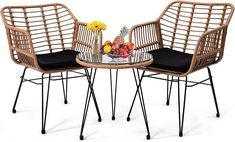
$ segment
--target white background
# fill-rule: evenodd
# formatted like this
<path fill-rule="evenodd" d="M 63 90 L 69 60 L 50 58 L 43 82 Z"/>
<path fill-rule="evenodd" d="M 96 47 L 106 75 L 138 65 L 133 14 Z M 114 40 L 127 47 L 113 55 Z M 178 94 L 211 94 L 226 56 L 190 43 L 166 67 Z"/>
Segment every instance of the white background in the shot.
<path fill-rule="evenodd" d="M 234 141 L 235 116 L 234 71 L 234 41 L 235 22 L 233 17 L 228 30 L 225 52 L 223 60 L 218 64 L 211 67 L 216 91 L 221 114 L 221 118 L 215 118 L 216 114 L 212 95 L 210 87 L 206 86 L 199 86 L 188 89 L 188 95 L 186 105 L 186 109 L 184 131 L 184 137 L 178 138 L 177 85 L 173 85 L 173 90 L 170 107 L 165 105 L 166 93 L 166 83 L 158 80 L 150 79 L 145 78 L 143 82 L 144 95 L 145 99 L 151 135 L 151 141 L 165 142 L 168 141 L 180 142 L 217 141 Z M 28 83 L 23 84 L 17 107 L 17 114 L 12 114 L 11 110 L 14 101 L 23 67 L 13 63 L 10 58 L 4 26 L 0 21 L 0 63 L 1 67 L 0 72 L 1 77 L 0 82 L 0 141 L 3 142 L 40 142 L 61 142 L 65 141 L 72 142 L 78 142 L 87 86 L 87 82 L 85 78 L 74 79 L 69 81 L 68 105 L 63 105 L 63 98 L 61 82 L 52 82 L 46 130 L 47 130 L 47 135 L 41 135 L 41 87 Z M 117 101 L 116 120 L 111 121 L 111 108 L 109 84 L 109 70 L 98 70 L 95 88 L 96 94 L 102 117 L 102 123 L 97 122 L 97 116 L 94 107 L 93 102 L 91 102 L 84 134 L 86 141 L 122 141 L 126 140 L 131 141 L 145 141 L 146 130 L 144 122 L 138 99 L 132 113 L 130 122 L 126 122 L 126 118 L 135 90 L 133 75 L 131 70 L 120 70 Z M 6 1 L 0 0 L 0 7 L 11 5 L 24 5 L 50 3 L 58 2 L 67 5 L 74 14 L 80 21 L 89 22 L 95 19 L 103 21 L 107 24 L 107 31 L 104 32 L 104 40 L 108 39 L 112 40 L 119 32 L 120 27 L 123 25 L 131 26 L 139 23 L 155 20 L 171 0 L 102 0 L 95 1 L 89 0 L 80 0 L 76 1 L 68 0 L 12 0 Z M 205 69 L 188 77 L 190 79 L 199 79 L 203 77 L 207 77 L 207 72 Z M 29 69 L 26 75 L 40 77 L 41 74 Z M 235 2 L 232 0 L 216 0 L 219 2 Z M 206 0 L 209 2 L 214 2 L 214 0 Z"/>

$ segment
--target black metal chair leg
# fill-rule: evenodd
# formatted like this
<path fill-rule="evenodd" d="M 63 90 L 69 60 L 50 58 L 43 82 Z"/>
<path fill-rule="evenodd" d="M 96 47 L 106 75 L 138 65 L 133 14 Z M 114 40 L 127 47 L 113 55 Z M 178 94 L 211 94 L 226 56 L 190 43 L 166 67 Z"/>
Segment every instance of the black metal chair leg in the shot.
<path fill-rule="evenodd" d="M 138 77 L 138 82 L 137 89 L 135 93 L 135 95 L 138 94 L 141 106 L 141 108 L 142 110 L 145 123 L 147 132 L 146 139 L 149 140 L 150 138 L 150 133 L 148 123 L 147 115 L 145 105 L 143 94 L 143 92 L 139 90 L 139 89 L 143 90 L 140 88 L 142 88 L 141 84 L 144 76 L 145 71 L 144 70 L 141 76 L 140 76 L 138 68 L 137 70 L 136 68 L 137 72 L 138 73 L 136 73 Z"/>
<path fill-rule="evenodd" d="M 66 82 L 64 87 L 64 81 L 63 74 L 61 71 L 61 77 L 63 90 L 64 98 L 64 104 L 67 104 L 68 103 L 67 99 L 68 89 L 68 70 L 66 73 L 66 79 L 65 77 Z"/>
<path fill-rule="evenodd" d="M 66 105 L 68 102 L 67 98 L 68 94 L 68 71 L 66 71 L 66 98 L 64 102 Z"/>
<path fill-rule="evenodd" d="M 217 113 L 216 116 L 216 117 L 220 117 L 220 115 L 217 101 L 215 91 L 212 77 L 211 72 L 209 67 L 207 67 L 210 81 L 212 91 L 215 104 Z"/>
<path fill-rule="evenodd" d="M 135 101 L 137 94 L 135 94 L 130 108 L 128 113 L 127 120 L 128 121 L 130 121 L 130 115 L 132 111 Z M 134 80 L 135 78 L 136 88 L 138 85 L 136 74 L 134 69 L 131 70 L 133 70 Z M 140 88 L 142 93 L 144 93 L 142 91 L 142 87 Z M 138 89 L 138 95 L 140 93 Z"/>
<path fill-rule="evenodd" d="M 184 119 L 185 109 L 186 99 L 187 85 L 187 78 L 186 76 L 185 85 L 184 96 L 183 105 L 182 116 L 182 120 L 181 117 L 181 109 L 180 104 L 181 106 L 180 101 L 180 80 L 178 76 L 178 107 L 179 121 L 179 136 L 182 137 L 183 135 L 183 131 Z"/>
<path fill-rule="evenodd" d="M 117 87 L 118 73 L 118 69 L 116 69 L 116 74 L 115 83 L 114 98 L 113 95 L 113 85 L 112 81 L 113 83 L 112 76 L 112 71 L 110 68 L 110 86 L 111 90 L 110 88 L 111 92 L 111 98 L 112 112 L 112 120 L 115 120 L 115 115 L 116 105 L 116 101 Z"/>
<path fill-rule="evenodd" d="M 167 75 L 167 98 L 166 105 L 169 105 L 170 101 L 171 92 L 172 88 L 173 79 L 173 75 L 171 78 L 170 87 L 169 86 L 169 75 Z"/>
<path fill-rule="evenodd" d="M 44 74 L 42 74 L 42 85 L 41 83 L 42 87 L 42 128 L 41 133 L 44 134 L 46 133 L 45 129 L 46 125 L 47 112 L 48 108 L 49 95 L 50 87 L 51 74 L 49 74 L 48 83 L 47 94 L 45 110 L 44 109 Z"/>
<path fill-rule="evenodd" d="M 25 74 L 27 67 L 25 67 L 23 71 L 23 73 L 21 77 L 21 79 L 17 93 L 14 103 L 12 110 L 13 113 L 16 113 L 16 108 L 15 110 L 16 106 L 20 92 L 22 84 L 23 83 Z"/>
<path fill-rule="evenodd" d="M 93 76 L 92 73 L 93 75 L 92 70 L 94 69 L 91 69 L 90 75 L 89 72 L 87 69 L 84 69 L 87 77 L 88 83 L 88 87 L 86 99 L 85 104 L 83 116 L 81 128 L 80 135 L 80 140 L 83 140 L 84 139 L 83 132 L 86 120 L 87 115 L 90 102 L 90 99 L 92 95 L 95 104 L 99 119 L 98 117 L 98 120 L 100 123 L 101 119 L 101 118 L 99 110 L 95 96 L 93 88 L 93 85 L 96 73 L 96 68 Z"/>

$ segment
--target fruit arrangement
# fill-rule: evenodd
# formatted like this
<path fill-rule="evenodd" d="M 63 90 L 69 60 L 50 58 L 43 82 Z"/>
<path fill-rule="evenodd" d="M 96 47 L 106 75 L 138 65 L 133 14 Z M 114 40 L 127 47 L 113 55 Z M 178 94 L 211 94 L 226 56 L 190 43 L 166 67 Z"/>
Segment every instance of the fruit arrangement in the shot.
<path fill-rule="evenodd" d="M 111 57 L 112 58 L 116 58 L 114 57 L 119 58 L 117 57 L 125 58 L 129 56 L 133 50 L 134 48 L 134 44 L 132 43 L 126 42 L 122 44 L 118 44 L 113 42 L 113 44 L 111 41 L 107 40 L 102 48 L 102 53 L 105 54 L 109 54 L 107 55 Z"/>
<path fill-rule="evenodd" d="M 116 37 L 112 43 L 110 40 L 105 41 L 105 42 L 101 49 L 101 53 L 106 54 L 112 58 L 120 58 L 118 57 L 124 58 L 128 57 L 130 55 L 134 48 L 134 44 L 133 43 L 125 42 L 124 38 L 128 33 L 127 27 L 125 26 L 121 28 L 119 36 Z"/>

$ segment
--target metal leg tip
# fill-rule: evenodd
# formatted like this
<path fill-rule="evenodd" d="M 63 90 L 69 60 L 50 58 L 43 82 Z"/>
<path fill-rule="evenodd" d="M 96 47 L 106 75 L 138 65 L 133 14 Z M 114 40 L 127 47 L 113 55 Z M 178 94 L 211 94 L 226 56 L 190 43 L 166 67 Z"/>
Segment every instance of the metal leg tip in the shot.
<path fill-rule="evenodd" d="M 150 139 L 150 135 L 147 135 L 146 138 L 148 141 Z"/>
<path fill-rule="evenodd" d="M 115 116 L 112 116 L 112 120 L 115 120 Z"/>
<path fill-rule="evenodd" d="M 16 113 L 16 110 L 14 109 L 12 109 L 12 113 Z"/>
<path fill-rule="evenodd" d="M 103 120 L 100 118 L 98 118 L 98 122 L 101 122 Z"/>
<path fill-rule="evenodd" d="M 84 140 L 84 139 L 83 135 L 80 135 L 80 140 Z"/>
<path fill-rule="evenodd" d="M 41 134 L 45 134 L 46 132 L 43 128 L 41 131 Z"/>
<path fill-rule="evenodd" d="M 127 117 L 127 121 L 129 122 L 130 121 L 130 117 Z"/>
<path fill-rule="evenodd" d="M 179 137 L 182 137 L 183 136 L 183 132 L 181 130 L 179 133 Z"/>
<path fill-rule="evenodd" d="M 64 100 L 64 104 L 67 104 L 69 102 L 66 100 Z"/>
<path fill-rule="evenodd" d="M 169 101 L 168 102 L 167 100 L 166 105 L 169 106 Z"/>
<path fill-rule="evenodd" d="M 216 117 L 219 118 L 220 116 L 219 112 L 218 114 L 217 112 Z"/>

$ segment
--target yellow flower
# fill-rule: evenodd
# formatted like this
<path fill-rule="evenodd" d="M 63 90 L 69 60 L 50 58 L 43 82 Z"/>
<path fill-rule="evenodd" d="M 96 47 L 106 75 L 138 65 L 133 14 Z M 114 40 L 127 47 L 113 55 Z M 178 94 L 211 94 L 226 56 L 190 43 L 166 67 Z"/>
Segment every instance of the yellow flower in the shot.
<path fill-rule="evenodd" d="M 107 46 L 104 46 L 103 52 L 106 54 L 111 52 L 112 48 L 110 45 L 105 45 Z"/>
<path fill-rule="evenodd" d="M 92 24 L 90 22 L 88 25 L 87 23 L 87 27 L 90 31 L 92 28 Z"/>
<path fill-rule="evenodd" d="M 95 20 L 93 21 L 92 22 L 87 24 L 87 28 L 92 31 L 94 31 L 92 32 L 96 31 L 106 30 L 106 25 L 102 22 Z"/>

